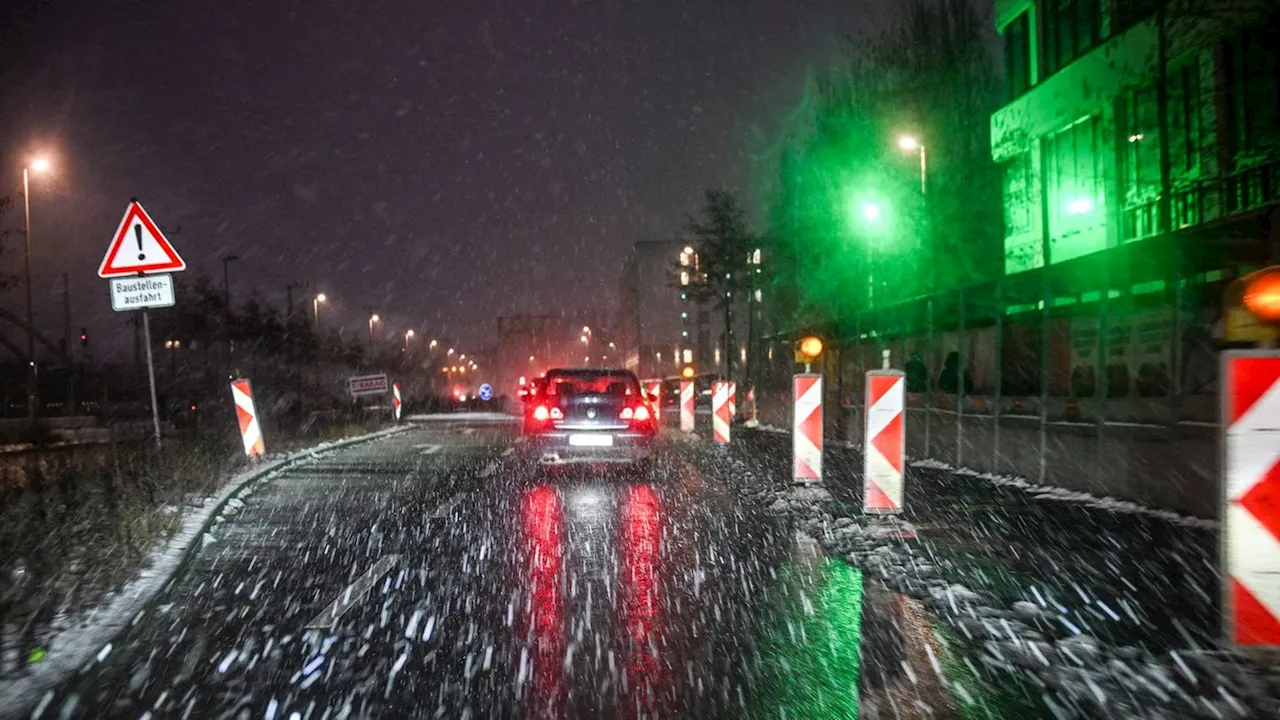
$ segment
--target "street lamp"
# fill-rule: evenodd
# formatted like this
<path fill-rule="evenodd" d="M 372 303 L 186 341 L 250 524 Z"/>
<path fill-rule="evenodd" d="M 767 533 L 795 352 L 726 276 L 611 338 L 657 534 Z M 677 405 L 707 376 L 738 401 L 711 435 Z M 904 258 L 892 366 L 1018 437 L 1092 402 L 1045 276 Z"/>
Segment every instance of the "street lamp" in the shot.
<path fill-rule="evenodd" d="M 30 204 L 29 173 L 46 173 L 50 168 L 50 162 L 47 157 L 39 156 L 31 159 L 23 169 L 23 187 L 25 218 L 25 243 L 24 266 L 26 305 L 28 380 L 28 419 L 33 422 L 36 418 L 37 390 L 37 370 L 35 352 L 33 301 L 33 292 L 30 266 L 31 260 L 32 234 Z"/>
<path fill-rule="evenodd" d="M 375 313 L 371 313 L 368 320 L 369 343 L 372 347 L 374 337 L 373 333 L 375 324 L 380 322 L 380 316 Z"/>
<path fill-rule="evenodd" d="M 450 347 L 447 351 L 447 356 L 451 356 L 455 353 L 455 349 Z"/>
<path fill-rule="evenodd" d="M 429 344 L 429 348 L 431 349 L 435 349 L 438 345 L 438 341 L 434 339 L 432 339 Z"/>
<path fill-rule="evenodd" d="M 319 293 L 313 297 L 313 308 L 314 320 L 316 328 L 319 329 L 320 325 L 319 312 L 319 306 L 327 301 L 327 296 L 323 293 Z"/>
<path fill-rule="evenodd" d="M 920 167 L 920 175 L 921 191 L 922 195 L 927 195 L 927 157 L 925 145 L 916 137 L 912 135 L 901 135 L 898 139 L 898 145 L 902 150 L 910 152 L 914 151 L 918 152 Z"/>

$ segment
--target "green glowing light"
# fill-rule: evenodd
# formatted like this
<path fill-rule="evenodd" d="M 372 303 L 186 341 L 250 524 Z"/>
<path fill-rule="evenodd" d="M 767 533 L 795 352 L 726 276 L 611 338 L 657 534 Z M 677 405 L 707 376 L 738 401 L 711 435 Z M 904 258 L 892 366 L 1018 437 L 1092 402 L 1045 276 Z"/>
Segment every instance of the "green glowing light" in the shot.
<path fill-rule="evenodd" d="M 1068 215 L 1082 215 L 1091 212 L 1094 208 L 1093 202 L 1086 198 L 1080 198 L 1070 201 L 1065 209 Z"/>

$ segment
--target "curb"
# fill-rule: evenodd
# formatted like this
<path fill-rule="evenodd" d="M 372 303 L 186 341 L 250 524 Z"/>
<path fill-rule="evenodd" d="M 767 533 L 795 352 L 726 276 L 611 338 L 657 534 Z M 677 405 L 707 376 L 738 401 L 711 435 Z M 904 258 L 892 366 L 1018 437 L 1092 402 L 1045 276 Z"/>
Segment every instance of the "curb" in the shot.
<path fill-rule="evenodd" d="M 0 680 L 0 717 L 17 717 L 87 664 L 96 655 L 109 653 L 111 641 L 149 608 L 152 602 L 190 562 L 202 547 L 200 540 L 232 498 L 253 483 L 320 454 L 375 440 L 410 430 L 415 425 L 405 424 L 388 429 L 318 445 L 256 467 L 250 468 L 228 479 L 223 488 L 199 510 L 183 519 L 179 532 L 169 537 L 162 548 L 155 548 L 155 563 L 141 569 L 134 578 L 104 600 L 104 604 L 92 608 L 73 624 L 55 633 L 47 642 L 51 647 L 61 641 L 69 646 L 44 662 L 31 666 L 27 675 Z"/>

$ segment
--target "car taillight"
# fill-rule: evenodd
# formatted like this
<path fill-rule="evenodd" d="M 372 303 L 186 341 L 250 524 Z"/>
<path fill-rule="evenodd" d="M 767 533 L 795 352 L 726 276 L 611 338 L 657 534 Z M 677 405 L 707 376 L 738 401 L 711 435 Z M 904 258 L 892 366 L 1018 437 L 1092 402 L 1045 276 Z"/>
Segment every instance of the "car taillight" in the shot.
<path fill-rule="evenodd" d="M 563 413 L 561 409 L 557 407 L 553 407 L 550 411 L 550 417 L 553 419 L 561 419 L 564 417 Z"/>
<path fill-rule="evenodd" d="M 650 410 L 646 405 L 640 405 L 624 407 L 620 413 L 619 418 L 637 424 L 646 423 L 650 421 L 652 417 Z"/>
<path fill-rule="evenodd" d="M 539 422 L 546 422 L 550 417 L 550 412 L 546 406 L 540 406 L 536 407 L 533 413 L 533 418 Z"/>

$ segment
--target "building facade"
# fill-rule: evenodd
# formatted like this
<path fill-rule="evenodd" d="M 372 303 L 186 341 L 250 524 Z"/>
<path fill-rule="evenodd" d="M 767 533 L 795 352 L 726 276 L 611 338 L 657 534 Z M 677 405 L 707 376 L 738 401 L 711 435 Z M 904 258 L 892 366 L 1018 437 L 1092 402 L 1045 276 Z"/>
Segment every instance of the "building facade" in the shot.
<path fill-rule="evenodd" d="M 1185 232 L 1186 242 L 1264 240 L 1270 221 L 1259 218 L 1274 209 L 1280 189 L 1277 144 L 1280 140 L 1276 14 L 1272 0 L 998 0 L 995 19 L 1003 41 L 1007 102 L 991 117 L 992 157 L 1003 166 L 1005 272 L 1009 275 L 1161 236 L 1213 225 L 1214 238 Z M 1162 229 L 1160 199 L 1164 183 L 1168 183 L 1168 227 Z M 1167 97 L 1163 118 L 1157 102 L 1161 93 Z M 1162 65 L 1166 91 L 1159 91 Z"/>
<path fill-rule="evenodd" d="M 698 338 L 699 314 L 696 305 L 687 298 L 682 299 L 676 268 L 684 245 L 680 241 L 640 241 L 633 245 L 624 262 L 619 284 L 620 292 L 619 315 L 615 333 L 621 342 L 625 366 L 644 378 L 673 376 L 678 374 L 683 362 L 695 362 L 694 346 Z"/>

